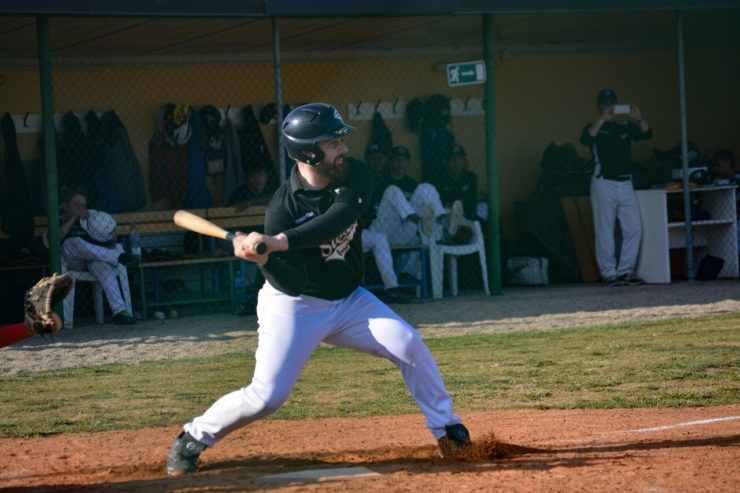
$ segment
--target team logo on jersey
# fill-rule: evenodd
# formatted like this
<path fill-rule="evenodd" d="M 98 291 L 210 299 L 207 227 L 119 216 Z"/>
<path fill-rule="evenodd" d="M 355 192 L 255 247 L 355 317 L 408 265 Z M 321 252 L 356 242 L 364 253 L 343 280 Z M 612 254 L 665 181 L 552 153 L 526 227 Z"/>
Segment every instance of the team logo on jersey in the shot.
<path fill-rule="evenodd" d="M 350 243 L 354 236 L 357 228 L 357 222 L 355 222 L 338 236 L 330 242 L 332 243 L 320 245 L 321 255 L 325 262 L 336 260 L 344 261 L 346 255 L 350 248 Z"/>
<path fill-rule="evenodd" d="M 316 214 L 312 211 L 309 211 L 304 215 L 295 220 L 295 224 L 300 224 L 304 222 L 309 219 L 313 218 Z"/>

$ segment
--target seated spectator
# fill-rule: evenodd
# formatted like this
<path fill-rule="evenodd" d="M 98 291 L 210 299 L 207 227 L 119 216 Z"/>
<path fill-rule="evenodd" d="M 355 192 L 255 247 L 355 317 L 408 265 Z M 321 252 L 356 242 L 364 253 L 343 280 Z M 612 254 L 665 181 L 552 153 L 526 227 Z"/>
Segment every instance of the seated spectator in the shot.
<path fill-rule="evenodd" d="M 378 187 L 381 194 L 391 185 L 398 187 L 403 193 L 407 200 L 410 200 L 417 187 L 417 181 L 408 175 L 408 169 L 410 165 L 410 154 L 407 148 L 403 146 L 398 146 L 393 149 L 391 157 L 383 180 Z"/>
<path fill-rule="evenodd" d="M 247 166 L 245 172 L 245 183 L 234 191 L 231 195 L 227 204 L 235 207 L 241 210 L 247 209 L 250 205 L 266 205 L 269 201 L 275 189 L 275 186 L 268 186 L 270 175 L 267 164 L 257 161 Z"/>
<path fill-rule="evenodd" d="M 369 207 L 370 215 L 361 218 L 363 226 L 361 234 L 363 253 L 368 253 L 372 252 L 378 272 L 384 285 L 384 293 L 379 296 L 389 303 L 409 303 L 409 299 L 399 287 L 398 277 L 395 271 L 391 249 L 387 236 L 382 231 L 370 230 L 369 227 L 375 218 L 375 210 L 377 203 L 373 207 Z M 378 182 L 385 180 L 387 163 L 387 155 L 378 144 L 370 144 L 365 153 L 366 162 L 372 169 L 375 175 L 376 191 Z M 354 158 L 345 158 L 350 161 Z M 377 202 L 381 201 L 378 196 Z"/>
<path fill-rule="evenodd" d="M 391 245 L 404 244 L 414 244 L 419 242 L 418 234 L 420 227 L 426 236 L 435 236 L 435 221 L 445 216 L 447 212 L 442 205 L 437 189 L 433 185 L 426 183 L 417 184 L 407 173 L 410 162 L 410 153 L 406 147 L 397 146 L 392 151 L 385 180 L 376 184 L 376 189 L 380 194 L 381 198 L 378 205 L 377 216 L 370 228 L 385 232 Z"/>
<path fill-rule="evenodd" d="M 407 173 L 410 160 L 410 153 L 406 147 L 398 146 L 392 150 L 386 173 L 375 186 L 375 194 L 380 197 L 377 205 L 376 216 L 368 228 L 369 231 L 383 233 L 386 237 L 390 245 L 411 245 L 420 243 L 420 228 L 427 237 L 441 238 L 441 231 L 436 222 L 448 213 L 442 206 L 437 191 L 431 184 L 423 183 L 418 185 Z M 398 269 L 402 276 L 414 279 L 417 273 L 418 252 L 410 252 L 401 255 Z"/>
<path fill-rule="evenodd" d="M 444 207 L 452 208 L 454 201 L 461 201 L 465 217 L 472 220 L 485 219 L 479 214 L 477 197 L 478 191 L 478 180 L 476 175 L 467 169 L 468 165 L 465 149 L 460 145 L 455 143 L 449 151 L 445 160 L 445 166 L 441 177 L 436 185 L 439 192 L 440 198 Z"/>
<path fill-rule="evenodd" d="M 115 270 L 120 263 L 132 268 L 137 265 L 140 259 L 136 256 L 120 252 L 115 247 L 117 240 L 116 236 L 105 242 L 95 241 L 81 225 L 81 220 L 86 220 L 89 216 L 85 194 L 81 191 L 64 188 L 61 192 L 60 226 L 59 231 L 61 247 L 61 253 L 69 269 L 74 270 L 84 269 L 93 274 L 104 290 L 111 311 L 114 315 L 114 323 L 120 325 L 135 324 L 135 318 L 126 311 L 126 304 L 122 295 Z"/>
<path fill-rule="evenodd" d="M 473 231 L 466 227 L 459 228 L 459 218 L 463 216 L 471 220 L 477 220 L 484 223 L 488 216 L 487 203 L 477 201 L 478 187 L 477 175 L 468 170 L 468 164 L 465 150 L 460 144 L 454 144 L 447 153 L 443 172 L 437 184 L 442 204 L 451 210 L 450 218 L 446 232 L 446 239 L 455 243 L 468 243 Z"/>
<path fill-rule="evenodd" d="M 387 151 L 377 144 L 374 143 L 369 145 L 365 152 L 365 163 L 373 170 L 375 181 L 375 187 L 373 195 L 373 212 L 377 207 L 382 194 L 382 190 L 378 194 L 379 184 L 385 181 L 388 171 L 388 155 Z"/>

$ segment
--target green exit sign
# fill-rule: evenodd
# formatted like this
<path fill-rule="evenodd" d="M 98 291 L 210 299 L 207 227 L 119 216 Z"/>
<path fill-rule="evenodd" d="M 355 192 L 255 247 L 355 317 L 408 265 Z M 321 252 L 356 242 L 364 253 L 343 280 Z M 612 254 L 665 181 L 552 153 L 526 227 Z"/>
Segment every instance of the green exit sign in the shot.
<path fill-rule="evenodd" d="M 447 64 L 447 75 L 448 83 L 450 87 L 482 83 L 486 81 L 486 70 L 484 61 L 480 60 L 476 61 Z"/>

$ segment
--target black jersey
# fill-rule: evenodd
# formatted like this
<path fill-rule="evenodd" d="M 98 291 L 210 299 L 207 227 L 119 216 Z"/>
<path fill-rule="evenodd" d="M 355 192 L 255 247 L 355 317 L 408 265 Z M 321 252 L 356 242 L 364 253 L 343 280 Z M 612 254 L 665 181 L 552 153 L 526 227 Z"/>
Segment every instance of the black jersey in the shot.
<path fill-rule="evenodd" d="M 338 186 L 332 185 L 320 190 L 305 189 L 301 184 L 297 166 L 292 170 L 290 179 L 276 191 L 266 210 L 265 233 L 269 235 L 285 233 L 288 238 L 289 251 L 271 253 L 268 261 L 261 269 L 267 280 L 277 289 L 291 296 L 302 294 L 332 300 L 346 297 L 356 289 L 362 281 L 364 261 L 358 220 L 369 205 L 373 187 L 373 173 L 363 163 L 344 161 L 351 171 L 344 183 Z"/>
<path fill-rule="evenodd" d="M 476 217 L 476 208 L 478 189 L 478 182 L 477 175 L 467 170 L 462 170 L 459 176 L 454 178 L 445 171 L 442 173 L 440 181 L 436 184 L 443 206 L 450 208 L 454 202 L 458 200 L 462 202 L 464 210 L 465 216 L 472 219 Z"/>
<path fill-rule="evenodd" d="M 590 124 L 583 129 L 580 140 L 582 144 L 589 147 L 595 162 L 600 166 L 600 176 L 609 179 L 613 179 L 633 173 L 632 167 L 631 140 L 647 140 L 653 136 L 652 129 L 643 132 L 637 124 L 625 121 L 613 121 L 604 123 L 600 128 L 596 136 L 592 137 L 589 132 Z"/>

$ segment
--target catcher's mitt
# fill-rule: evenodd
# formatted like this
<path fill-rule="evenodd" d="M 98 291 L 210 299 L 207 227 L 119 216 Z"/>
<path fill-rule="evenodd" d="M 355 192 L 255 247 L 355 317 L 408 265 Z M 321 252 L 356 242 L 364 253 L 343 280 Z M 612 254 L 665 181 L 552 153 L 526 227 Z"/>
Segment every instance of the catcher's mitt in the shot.
<path fill-rule="evenodd" d="M 26 292 L 24 301 L 25 315 L 25 323 L 29 334 L 43 334 L 55 332 L 61 328 L 61 321 L 58 315 L 53 312 L 53 308 L 66 297 L 72 288 L 74 282 L 72 277 L 67 273 L 59 275 L 55 274 L 49 277 L 45 277 L 40 280 L 30 289 Z"/>

